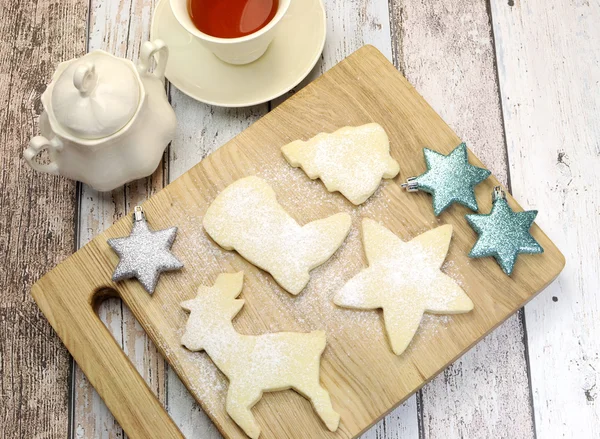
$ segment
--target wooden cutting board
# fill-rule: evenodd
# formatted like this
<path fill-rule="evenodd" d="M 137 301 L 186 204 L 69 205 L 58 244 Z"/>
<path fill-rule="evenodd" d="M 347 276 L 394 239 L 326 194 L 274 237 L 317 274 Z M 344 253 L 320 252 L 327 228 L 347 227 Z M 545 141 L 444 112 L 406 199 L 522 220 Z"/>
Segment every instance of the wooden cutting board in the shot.
<path fill-rule="evenodd" d="M 108 238 L 128 235 L 132 224 L 129 214 L 38 281 L 31 290 L 36 302 L 130 438 L 181 438 L 179 431 L 94 312 L 98 302 L 111 294 L 122 298 L 177 373 L 226 438 L 246 437 L 223 409 L 228 382 L 204 353 L 190 353 L 179 345 L 188 314 L 178 304 L 195 296 L 199 284 L 212 285 L 219 273 L 243 270 L 246 274 L 242 296 L 247 303 L 233 322 L 239 333 L 252 334 L 280 331 L 327 330 L 328 344 L 322 359 L 321 379 L 342 419 L 337 433 L 328 432 L 307 401 L 291 390 L 265 394 L 253 411 L 261 427 L 263 438 L 355 438 L 440 372 L 544 288 L 559 274 L 565 262 L 561 252 L 535 224 L 531 232 L 546 251 L 541 255 L 520 255 L 512 277 L 506 276 L 492 258 L 472 260 L 466 256 L 477 238 L 464 219 L 467 209 L 455 205 L 438 218 L 433 215 L 429 194 L 403 192 L 398 183 L 425 170 L 422 148 L 426 146 L 447 154 L 461 141 L 384 56 L 374 48 L 366 45 L 250 127 L 143 204 L 151 228 L 180 227 L 173 251 L 185 264 L 183 271 L 163 274 L 152 297 L 135 280 L 115 284 L 109 279 L 119 259 L 107 245 Z M 360 219 L 365 217 L 376 219 L 405 240 L 441 224 L 453 224 L 454 235 L 443 270 L 459 281 L 476 306 L 471 313 L 454 316 L 426 315 L 407 352 L 397 358 L 389 349 L 379 311 L 353 311 L 334 307 L 331 296 L 366 264 L 359 232 Z M 235 253 L 222 250 L 206 236 L 201 225 L 204 212 L 218 193 L 235 180 L 249 175 L 259 175 L 272 185 L 282 206 L 301 224 L 342 211 L 352 214 L 353 227 L 346 241 L 328 262 L 313 271 L 308 287 L 295 298 L 281 289 L 268 274 L 252 266 Z M 400 176 L 393 180 L 386 180 L 372 198 L 357 208 L 339 194 L 329 194 L 320 181 L 310 181 L 301 170 L 291 168 L 280 154 L 280 147 L 296 139 L 304 139 L 348 125 L 360 125 L 370 122 L 380 123 L 390 136 L 393 157 L 401 164 Z M 490 212 L 492 188 L 499 182 L 492 176 L 475 189 L 482 213 Z M 483 166 L 472 153 L 469 161 L 478 166 Z M 521 209 L 509 195 L 511 207 Z"/>

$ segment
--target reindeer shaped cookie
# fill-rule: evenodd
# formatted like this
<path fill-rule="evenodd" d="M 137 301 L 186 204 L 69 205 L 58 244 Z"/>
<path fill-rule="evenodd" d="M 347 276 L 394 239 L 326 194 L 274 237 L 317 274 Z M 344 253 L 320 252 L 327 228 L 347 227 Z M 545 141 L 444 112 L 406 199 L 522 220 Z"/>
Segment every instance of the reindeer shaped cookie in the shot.
<path fill-rule="evenodd" d="M 336 431 L 341 417 L 333 409 L 328 392 L 321 387 L 319 380 L 320 358 L 326 344 L 325 334 L 322 330 L 305 333 L 280 332 L 255 336 L 242 335 L 236 332 L 231 321 L 244 306 L 244 300 L 236 299 L 241 292 L 243 283 L 243 271 L 235 274 L 220 274 L 212 287 L 201 286 L 195 299 L 185 301 L 180 305 L 191 313 L 181 343 L 191 351 L 206 351 L 216 365 L 229 378 L 229 387 L 226 402 L 226 411 L 250 438 L 258 438 L 261 430 L 250 410 L 260 400 L 264 392 L 283 390 L 291 388 L 310 400 L 314 408 L 329 430 Z"/>
<path fill-rule="evenodd" d="M 343 242 L 351 227 L 351 217 L 344 212 L 300 226 L 283 208 L 277 201 L 275 193 L 265 180 L 254 176 L 250 176 L 236 181 L 223 190 L 210 205 L 203 219 L 203 226 L 212 239 L 227 250 L 235 249 L 239 254 L 258 267 L 270 273 L 278 284 L 290 293 L 296 295 L 305 287 L 310 278 L 309 271 L 327 261 Z"/>

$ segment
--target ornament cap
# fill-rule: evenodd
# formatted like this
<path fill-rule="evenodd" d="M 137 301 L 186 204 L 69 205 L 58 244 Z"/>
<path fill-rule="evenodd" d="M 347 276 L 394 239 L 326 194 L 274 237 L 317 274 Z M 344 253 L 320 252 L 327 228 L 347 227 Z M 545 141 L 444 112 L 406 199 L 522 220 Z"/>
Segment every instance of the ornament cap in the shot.
<path fill-rule="evenodd" d="M 493 202 L 497 201 L 499 199 L 505 200 L 506 199 L 506 195 L 505 191 L 500 187 L 502 186 L 497 186 L 493 188 L 492 200 Z"/>
<path fill-rule="evenodd" d="M 404 187 L 411 192 L 418 190 L 431 194 L 433 198 L 433 208 L 435 216 L 438 216 L 450 206 L 455 203 L 461 204 L 474 211 L 478 210 L 474 187 L 491 175 L 489 170 L 477 167 L 469 163 L 466 144 L 462 143 L 446 155 L 424 147 L 423 152 L 427 168 L 426 172 L 416 177 L 409 179 Z"/>
<path fill-rule="evenodd" d="M 144 212 L 143 211 L 142 207 L 138 205 L 134 209 L 133 218 L 134 216 L 134 222 L 137 222 L 145 220 Z"/>
<path fill-rule="evenodd" d="M 417 181 L 417 177 L 409 177 L 406 182 L 407 183 L 402 183 L 401 186 L 403 188 L 409 192 L 415 192 L 419 191 L 419 185 Z"/>

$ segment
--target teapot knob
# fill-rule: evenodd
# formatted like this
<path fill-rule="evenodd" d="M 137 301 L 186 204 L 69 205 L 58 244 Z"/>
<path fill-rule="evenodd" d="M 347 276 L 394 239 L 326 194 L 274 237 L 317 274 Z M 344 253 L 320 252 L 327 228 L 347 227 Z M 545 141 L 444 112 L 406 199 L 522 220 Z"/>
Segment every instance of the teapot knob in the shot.
<path fill-rule="evenodd" d="M 78 89 L 82 97 L 87 97 L 93 92 L 96 87 L 98 79 L 95 69 L 95 65 L 91 63 L 84 63 L 77 67 L 73 77 L 73 82 L 74 86 Z"/>

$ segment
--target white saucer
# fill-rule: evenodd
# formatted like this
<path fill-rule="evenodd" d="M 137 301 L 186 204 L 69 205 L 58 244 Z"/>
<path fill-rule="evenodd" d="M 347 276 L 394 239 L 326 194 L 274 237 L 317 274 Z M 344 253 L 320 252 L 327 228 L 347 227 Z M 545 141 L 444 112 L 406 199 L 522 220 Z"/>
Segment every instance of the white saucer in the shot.
<path fill-rule="evenodd" d="M 255 62 L 245 65 L 237 66 L 225 63 L 216 57 L 178 23 L 171 10 L 169 0 L 160 0 L 155 9 L 151 29 L 151 39 L 162 39 L 169 48 L 169 57 L 166 69 L 166 77 L 177 88 L 194 99 L 212 105 L 227 107 L 245 107 L 269 101 L 289 91 L 308 75 L 317 62 L 323 49 L 326 35 L 326 20 L 324 8 L 320 0 L 293 0 L 287 13 L 278 27 L 276 36 L 265 54 Z"/>

